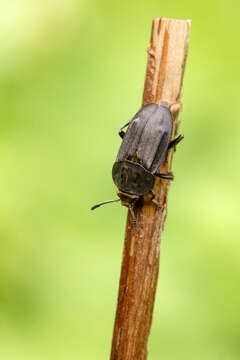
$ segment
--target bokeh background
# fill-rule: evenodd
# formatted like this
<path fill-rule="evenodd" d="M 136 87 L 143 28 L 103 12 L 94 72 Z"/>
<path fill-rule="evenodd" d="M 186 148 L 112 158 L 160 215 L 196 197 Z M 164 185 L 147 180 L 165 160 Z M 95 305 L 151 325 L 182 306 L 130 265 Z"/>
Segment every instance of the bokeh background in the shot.
<path fill-rule="evenodd" d="M 111 177 L 111 168 L 121 142 L 116 130 L 134 114 L 141 104 L 147 56 L 145 51 L 149 41 L 152 17 L 192 19 L 191 39 L 184 81 L 183 109 L 180 115 L 181 123 L 180 131 L 186 135 L 174 156 L 173 169 L 176 176 L 169 193 L 168 215 L 162 242 L 160 273 L 152 330 L 149 343 L 149 359 L 234 360 L 240 358 L 240 255 L 239 221 L 240 205 L 239 135 L 240 31 L 239 24 L 240 2 L 236 0 L 171 1 L 139 0 L 115 2 L 108 0 L 97 1 L 91 0 L 8 0 L 0 2 L 0 165 L 0 360 L 78 360 L 103 360 L 109 357 L 117 294 L 126 217 L 126 209 L 115 203 L 90 213 L 90 207 L 97 202 L 117 197 Z"/>

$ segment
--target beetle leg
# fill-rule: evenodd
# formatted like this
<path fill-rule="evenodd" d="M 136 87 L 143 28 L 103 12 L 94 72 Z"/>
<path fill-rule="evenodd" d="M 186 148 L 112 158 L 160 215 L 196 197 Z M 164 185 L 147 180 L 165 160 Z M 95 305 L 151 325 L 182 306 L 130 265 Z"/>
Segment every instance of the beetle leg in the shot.
<path fill-rule="evenodd" d="M 154 198 L 155 198 L 155 194 L 153 190 L 150 191 L 150 192 L 152 195 L 152 199 L 151 200 L 153 204 L 159 208 L 163 208 L 162 207 L 160 204 L 160 203 L 157 202 Z"/>
<path fill-rule="evenodd" d="M 119 135 L 123 140 L 125 133 L 123 130 L 126 126 L 128 126 L 131 120 L 128 121 L 128 122 L 121 126 L 121 127 L 118 132 Z"/>
<path fill-rule="evenodd" d="M 180 135 L 169 143 L 168 148 L 169 149 L 173 147 L 175 148 L 178 143 L 184 138 L 184 135 L 180 134 L 182 135 Z"/>
<path fill-rule="evenodd" d="M 137 228 L 136 218 L 134 213 L 133 206 L 129 206 L 129 208 L 132 218 L 133 225 L 136 230 Z"/>
<path fill-rule="evenodd" d="M 152 203 L 159 208 L 163 208 L 162 207 L 156 200 L 152 199 Z"/>
<path fill-rule="evenodd" d="M 171 172 L 167 174 L 162 174 L 157 172 L 155 173 L 154 174 L 154 175 L 160 178 L 169 180 L 173 180 L 174 178 L 173 172 L 172 174 Z"/>

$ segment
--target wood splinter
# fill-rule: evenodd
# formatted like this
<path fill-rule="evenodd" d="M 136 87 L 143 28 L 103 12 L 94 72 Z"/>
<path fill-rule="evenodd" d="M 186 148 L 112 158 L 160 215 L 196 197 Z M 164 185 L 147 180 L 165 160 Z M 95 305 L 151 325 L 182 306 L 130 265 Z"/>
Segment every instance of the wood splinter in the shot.
<path fill-rule="evenodd" d="M 154 190 L 156 200 L 162 207 L 157 207 L 150 203 L 138 203 L 135 208 L 135 212 L 138 229 L 134 229 L 130 212 L 128 214 L 121 273 L 117 307 L 112 344 L 111 360 L 147 360 L 147 344 L 151 326 L 153 309 L 159 269 L 160 242 L 166 215 L 169 180 L 159 179 L 155 181 Z M 143 105 L 150 103 L 168 103 L 171 107 L 171 111 L 174 119 L 172 139 L 176 137 L 179 123 L 177 118 L 181 107 L 180 102 L 182 91 L 182 84 L 188 48 L 188 44 L 191 21 L 176 20 L 164 18 L 157 18 L 153 20 L 150 44 L 147 49 L 148 58 L 143 98 Z M 172 150 L 170 150 L 163 166 L 159 169 L 159 173 L 169 173 L 171 168 Z"/>

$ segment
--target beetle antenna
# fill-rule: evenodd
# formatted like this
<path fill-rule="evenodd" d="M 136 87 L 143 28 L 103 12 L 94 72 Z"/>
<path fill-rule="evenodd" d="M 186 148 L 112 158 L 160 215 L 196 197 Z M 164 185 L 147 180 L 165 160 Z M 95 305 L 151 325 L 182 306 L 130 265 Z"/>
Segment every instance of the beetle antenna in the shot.
<path fill-rule="evenodd" d="M 115 199 L 117 200 L 113 200 L 102 202 L 97 204 L 92 207 L 91 206 L 91 210 L 93 210 L 101 206 L 102 205 L 109 203 L 117 202 L 121 200 L 119 199 Z"/>
<path fill-rule="evenodd" d="M 130 206 L 129 207 L 132 217 L 133 224 L 135 229 L 137 228 L 136 219 L 133 208 L 134 207 Z"/>

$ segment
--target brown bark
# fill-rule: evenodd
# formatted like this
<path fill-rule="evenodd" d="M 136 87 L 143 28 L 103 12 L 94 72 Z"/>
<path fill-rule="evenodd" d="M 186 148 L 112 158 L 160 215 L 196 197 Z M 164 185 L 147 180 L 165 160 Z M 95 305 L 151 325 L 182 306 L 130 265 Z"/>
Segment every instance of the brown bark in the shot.
<path fill-rule="evenodd" d="M 119 289 L 118 301 L 112 345 L 111 360 L 145 360 L 147 356 L 147 343 L 151 326 L 153 309 L 159 268 L 160 242 L 166 215 L 167 199 L 169 184 L 169 180 L 156 179 L 154 190 L 158 202 L 163 206 L 160 210 L 150 202 L 143 202 L 134 207 L 137 221 L 137 230 L 133 228 L 131 214 L 128 214 L 121 274 Z M 182 83 L 187 53 L 190 28 L 190 21 L 176 20 L 162 18 L 153 20 L 151 39 L 148 49 L 148 58 L 143 99 L 143 104 L 166 102 L 170 104 L 174 119 L 174 125 L 172 139 L 176 136 L 178 125 L 178 113 L 180 109 L 180 100 L 182 92 Z M 160 170 L 161 174 L 169 172 L 171 167 L 172 151 L 169 151 L 166 161 Z"/>

